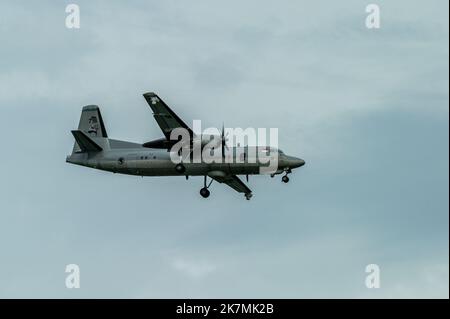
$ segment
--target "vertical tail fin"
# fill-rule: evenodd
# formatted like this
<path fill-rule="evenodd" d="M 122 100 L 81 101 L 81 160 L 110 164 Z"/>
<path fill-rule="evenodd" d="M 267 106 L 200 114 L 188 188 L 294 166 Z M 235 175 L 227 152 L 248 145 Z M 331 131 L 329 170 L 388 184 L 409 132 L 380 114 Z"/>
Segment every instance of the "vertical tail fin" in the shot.
<path fill-rule="evenodd" d="M 107 134 L 106 130 L 100 111 L 99 107 L 96 105 L 90 105 L 83 107 L 78 128 L 78 130 L 86 134 L 87 136 L 92 138 L 99 137 L 107 138 Z M 75 141 L 73 152 L 81 152 L 82 150 L 79 144 Z"/>

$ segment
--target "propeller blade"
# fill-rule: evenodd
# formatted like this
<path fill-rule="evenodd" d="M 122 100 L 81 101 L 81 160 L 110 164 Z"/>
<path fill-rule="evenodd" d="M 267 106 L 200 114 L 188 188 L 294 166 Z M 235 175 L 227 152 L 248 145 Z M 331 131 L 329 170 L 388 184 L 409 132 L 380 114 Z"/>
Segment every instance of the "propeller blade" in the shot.
<path fill-rule="evenodd" d="M 226 145 L 224 137 L 224 124 L 223 122 L 222 126 L 221 143 L 222 157 L 225 158 L 225 149 Z"/>
<path fill-rule="evenodd" d="M 222 130 L 222 139 L 224 146 L 227 151 L 229 151 L 229 148 L 227 144 L 228 140 L 229 132 L 225 132 L 227 133 L 225 135 L 224 127 L 223 125 Z"/>

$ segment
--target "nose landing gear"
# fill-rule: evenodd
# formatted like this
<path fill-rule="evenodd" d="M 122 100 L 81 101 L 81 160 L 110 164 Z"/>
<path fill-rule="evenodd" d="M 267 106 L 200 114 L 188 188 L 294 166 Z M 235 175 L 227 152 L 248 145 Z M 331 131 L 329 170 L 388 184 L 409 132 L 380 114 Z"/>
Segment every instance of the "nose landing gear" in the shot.
<path fill-rule="evenodd" d="M 286 183 L 290 182 L 289 181 L 288 173 L 289 174 L 292 172 L 290 168 L 286 168 L 285 170 L 286 174 L 282 177 L 282 182 Z"/>

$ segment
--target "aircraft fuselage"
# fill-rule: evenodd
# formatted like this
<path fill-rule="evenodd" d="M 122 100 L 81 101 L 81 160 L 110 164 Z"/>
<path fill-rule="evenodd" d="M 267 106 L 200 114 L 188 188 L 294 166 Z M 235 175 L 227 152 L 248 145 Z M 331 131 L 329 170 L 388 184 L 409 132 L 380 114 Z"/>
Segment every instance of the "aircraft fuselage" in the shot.
<path fill-rule="evenodd" d="M 185 172 L 181 173 L 175 169 L 176 164 L 172 160 L 169 151 L 161 149 L 139 148 L 134 149 L 121 149 L 105 150 L 101 152 L 89 153 L 75 153 L 67 157 L 66 161 L 70 163 L 115 173 L 142 176 L 203 176 L 212 171 L 220 171 L 228 174 L 245 175 L 249 175 L 260 174 L 260 168 L 268 166 L 267 162 L 260 161 L 255 149 L 255 156 L 251 156 L 252 153 L 250 149 L 246 148 L 240 151 L 236 148 L 231 148 L 226 154 L 227 163 L 225 160 L 217 162 L 207 163 L 204 161 L 197 163 L 191 160 L 182 162 L 185 168 Z M 270 160 L 278 162 L 275 173 L 281 173 L 286 169 L 290 169 L 302 166 L 305 162 L 300 159 L 282 154 L 276 153 L 271 156 Z M 243 156 L 240 154 L 250 154 L 247 156 Z"/>

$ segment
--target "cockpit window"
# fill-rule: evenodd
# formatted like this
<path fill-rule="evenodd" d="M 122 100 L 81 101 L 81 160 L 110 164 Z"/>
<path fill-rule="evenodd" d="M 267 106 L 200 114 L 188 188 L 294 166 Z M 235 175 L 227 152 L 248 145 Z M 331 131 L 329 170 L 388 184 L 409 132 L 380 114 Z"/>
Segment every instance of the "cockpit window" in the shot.
<path fill-rule="evenodd" d="M 261 149 L 262 152 L 267 154 L 267 155 L 271 154 L 275 154 L 279 153 L 280 154 L 284 154 L 284 152 L 283 151 L 278 149 L 274 147 L 265 147 Z"/>

